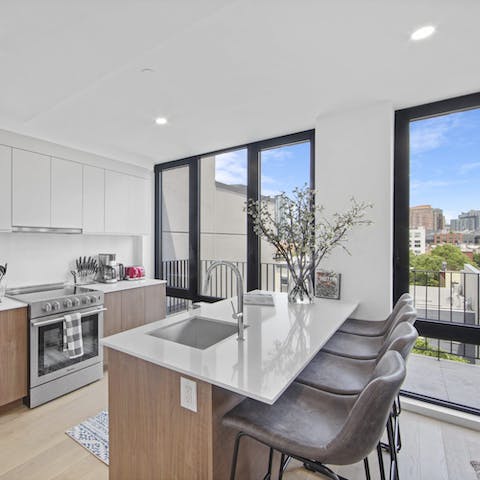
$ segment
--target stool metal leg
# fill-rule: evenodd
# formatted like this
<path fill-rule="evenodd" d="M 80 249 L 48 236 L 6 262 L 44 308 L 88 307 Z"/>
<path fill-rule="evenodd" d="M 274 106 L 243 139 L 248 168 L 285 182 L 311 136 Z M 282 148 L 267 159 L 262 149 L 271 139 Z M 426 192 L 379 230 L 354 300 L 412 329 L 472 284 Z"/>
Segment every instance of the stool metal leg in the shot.
<path fill-rule="evenodd" d="M 237 465 L 238 455 L 240 445 L 240 441 L 242 437 L 244 434 L 241 432 L 239 432 L 236 437 L 234 447 L 231 469 L 230 480 L 235 480 L 236 469 Z"/>
<path fill-rule="evenodd" d="M 390 480 L 399 480 L 398 462 L 396 445 L 395 444 L 395 435 L 394 431 L 392 418 L 390 417 L 387 423 L 387 429 L 389 444 L 391 445 L 390 454 L 391 458 L 390 469 Z"/>
<path fill-rule="evenodd" d="M 379 466 L 380 476 L 381 480 L 386 480 L 385 473 L 385 468 L 383 458 L 383 452 L 381 443 L 377 444 L 377 453 Z"/>
<path fill-rule="evenodd" d="M 271 480 L 273 459 L 273 455 L 274 451 L 273 448 L 270 447 L 269 452 L 268 469 L 266 475 L 265 475 L 263 480 Z"/>
<path fill-rule="evenodd" d="M 283 479 L 284 467 L 285 459 L 285 455 L 283 452 L 281 455 L 280 462 L 278 478 L 278 480 L 282 480 Z"/>
<path fill-rule="evenodd" d="M 366 480 L 371 480 L 371 477 L 369 464 L 368 457 L 365 457 L 363 461 L 364 465 Z"/>

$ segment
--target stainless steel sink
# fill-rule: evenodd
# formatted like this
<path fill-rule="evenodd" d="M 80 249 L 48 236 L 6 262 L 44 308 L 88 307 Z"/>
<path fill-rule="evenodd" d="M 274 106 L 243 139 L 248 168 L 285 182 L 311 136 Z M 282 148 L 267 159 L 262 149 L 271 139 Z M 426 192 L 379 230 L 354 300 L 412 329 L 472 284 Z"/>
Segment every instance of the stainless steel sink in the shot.
<path fill-rule="evenodd" d="M 202 350 L 207 348 L 237 333 L 237 325 L 207 318 L 202 316 L 194 316 L 171 325 L 147 332 L 148 335 L 178 343 Z"/>

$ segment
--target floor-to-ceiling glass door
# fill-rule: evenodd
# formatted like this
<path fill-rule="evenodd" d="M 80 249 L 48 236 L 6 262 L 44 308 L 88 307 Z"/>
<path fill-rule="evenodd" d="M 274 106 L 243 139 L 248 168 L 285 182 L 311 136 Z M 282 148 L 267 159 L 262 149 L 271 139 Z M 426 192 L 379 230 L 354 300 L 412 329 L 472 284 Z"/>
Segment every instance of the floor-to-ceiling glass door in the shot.
<path fill-rule="evenodd" d="M 236 295 L 237 287 L 237 280 L 231 269 L 223 265 L 212 270 L 209 284 L 204 283 L 207 269 L 216 261 L 223 260 L 231 262 L 236 265 L 242 275 L 243 281 L 243 288 L 247 289 L 247 217 L 244 207 L 247 199 L 248 155 L 248 148 L 240 148 L 221 153 L 202 156 L 199 161 L 200 200 L 199 204 L 200 214 L 200 229 L 199 293 L 205 296 L 220 298 L 228 298 Z"/>
<path fill-rule="evenodd" d="M 396 115 L 395 187 L 395 298 L 407 290 L 412 294 L 418 314 L 417 326 L 420 336 L 410 357 L 407 378 L 403 387 L 406 394 L 428 401 L 480 414 L 480 195 L 480 93 L 399 111 Z"/>
<path fill-rule="evenodd" d="M 235 264 L 241 272 L 245 291 L 261 288 L 278 291 L 285 290 L 287 278 L 286 268 L 276 264 L 275 254 L 269 245 L 260 242 L 253 230 L 251 219 L 247 218 L 245 207 L 246 199 L 260 199 L 270 202 L 274 209 L 276 196 L 283 191 L 290 194 L 295 187 L 314 186 L 314 131 L 309 131 L 258 142 L 155 166 L 156 186 L 156 231 L 155 240 L 156 262 L 156 277 L 167 280 L 168 308 L 170 312 L 186 307 L 186 300 L 199 301 L 211 301 L 236 295 L 236 278 L 229 269 L 223 266 L 215 270 L 209 284 L 205 285 L 205 271 L 214 261 L 226 260 Z"/>
<path fill-rule="evenodd" d="M 157 201 L 156 214 L 156 272 L 158 277 L 166 280 L 167 308 L 169 312 L 183 309 L 186 304 L 185 299 L 193 299 L 196 279 L 196 250 L 194 242 L 194 233 L 197 227 L 197 218 L 194 214 L 194 210 L 197 203 L 196 196 L 196 162 L 184 161 L 166 164 L 156 171 L 156 197 Z"/>
<path fill-rule="evenodd" d="M 267 204 L 275 216 L 282 215 L 278 208 L 278 199 L 280 194 L 286 193 L 291 199 L 296 188 L 301 188 L 305 186 L 313 187 L 312 154 L 312 145 L 310 139 L 296 142 L 278 144 L 274 143 L 263 146 L 259 151 L 259 183 L 260 189 L 259 193 L 261 200 Z M 262 239 L 260 243 L 260 288 L 264 290 L 286 292 L 288 287 L 288 269 L 286 264 L 278 254 L 272 245 Z"/>

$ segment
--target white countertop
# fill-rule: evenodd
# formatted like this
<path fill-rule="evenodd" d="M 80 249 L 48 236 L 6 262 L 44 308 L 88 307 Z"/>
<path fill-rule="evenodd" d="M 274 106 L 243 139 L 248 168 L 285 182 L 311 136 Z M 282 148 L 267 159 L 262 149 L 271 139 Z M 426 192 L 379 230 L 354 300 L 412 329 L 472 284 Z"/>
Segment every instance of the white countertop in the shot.
<path fill-rule="evenodd" d="M 166 280 L 162 280 L 146 278 L 147 279 L 129 281 L 125 280 L 114 283 L 97 283 L 85 285 L 85 287 L 95 289 L 103 292 L 108 293 L 130 289 L 155 285 L 162 284 L 166 284 Z"/>
<path fill-rule="evenodd" d="M 16 300 L 5 297 L 1 299 L 0 306 L 0 311 L 4 311 L 18 308 L 27 307 L 27 304 L 24 303 Z"/>
<path fill-rule="evenodd" d="M 250 326 L 245 329 L 245 341 L 237 342 L 236 334 L 204 350 L 197 349 L 148 335 L 149 331 L 181 321 L 195 314 L 233 323 L 230 299 L 212 304 L 202 304 L 202 308 L 183 313 L 102 339 L 103 345 L 167 368 L 272 405 L 341 325 L 356 309 L 357 303 L 315 298 L 314 305 L 288 305 L 286 293 L 273 293 L 276 306 L 261 306 L 245 305 L 245 324 Z"/>

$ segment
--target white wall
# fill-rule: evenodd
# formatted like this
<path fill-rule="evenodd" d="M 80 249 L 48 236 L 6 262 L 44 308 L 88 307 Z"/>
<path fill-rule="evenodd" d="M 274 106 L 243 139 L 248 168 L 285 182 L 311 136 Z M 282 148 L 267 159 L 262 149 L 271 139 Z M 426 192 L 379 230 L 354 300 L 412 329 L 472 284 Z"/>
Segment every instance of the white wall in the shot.
<path fill-rule="evenodd" d="M 70 281 L 74 278 L 68 273 L 75 268 L 75 259 L 81 256 L 93 256 L 99 253 L 116 253 L 119 262 L 127 264 L 137 264 L 142 262 L 142 238 L 122 236 L 46 234 L 38 233 L 0 233 L 0 264 L 8 263 L 7 281 L 9 288 L 13 287 Z"/>
<path fill-rule="evenodd" d="M 92 256 L 101 253 L 116 253 L 118 262 L 126 264 L 144 264 L 148 276 L 154 275 L 153 235 L 154 230 L 153 219 L 153 208 L 150 208 L 151 226 L 151 235 L 141 237 L 105 235 L 88 235 L 0 233 L 0 264 L 8 262 L 7 282 L 10 287 L 59 282 L 73 279 L 69 273 L 74 266 L 75 257 L 83 256 Z M 154 190 L 154 182 L 153 171 L 133 165 L 30 137 L 3 130 L 0 130 L 0 144 L 37 152 L 127 174 L 134 175 L 150 179 L 151 190 L 149 196 L 153 206 Z"/>
<path fill-rule="evenodd" d="M 319 191 L 318 201 L 326 207 L 326 212 L 334 212 L 346 209 L 351 196 L 374 204 L 374 208 L 369 211 L 369 218 L 375 223 L 367 227 L 360 227 L 350 235 L 348 247 L 352 255 L 348 256 L 343 250 L 337 250 L 321 265 L 342 274 L 341 299 L 359 301 L 360 305 L 355 314 L 356 318 L 373 319 L 385 318 L 391 307 L 392 298 L 393 190 L 393 141 L 394 111 L 391 103 L 383 102 L 362 108 L 319 116 L 316 121 L 316 187 Z"/>

